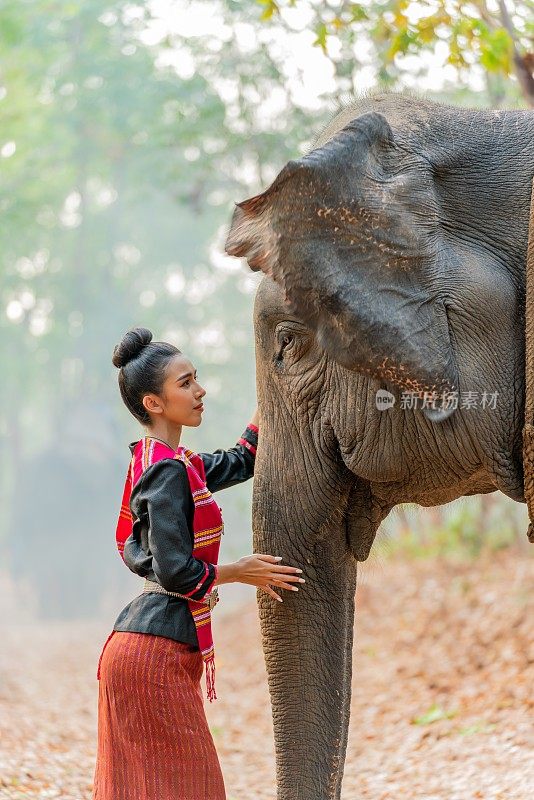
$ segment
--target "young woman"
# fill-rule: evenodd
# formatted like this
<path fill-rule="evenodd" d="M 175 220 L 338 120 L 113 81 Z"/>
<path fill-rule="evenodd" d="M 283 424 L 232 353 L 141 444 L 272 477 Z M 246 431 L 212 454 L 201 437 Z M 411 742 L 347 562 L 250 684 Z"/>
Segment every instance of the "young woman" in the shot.
<path fill-rule="evenodd" d="M 126 407 L 146 430 L 146 436 L 129 447 L 132 453 L 117 530 L 117 543 L 127 567 L 145 579 L 143 591 L 119 614 L 99 661 L 98 744 L 93 800 L 226 800 L 223 779 L 204 709 L 200 680 L 205 663 L 208 698 L 215 699 L 214 651 L 211 630 L 211 612 L 217 600 L 217 584 L 236 582 L 255 585 L 281 602 L 282 598 L 273 587 L 297 591 L 300 569 L 282 565 L 278 556 L 255 554 L 226 565 L 216 564 L 223 525 L 220 510 L 211 493 L 252 477 L 258 434 L 257 410 L 235 448 L 197 455 L 180 444 L 182 427 L 197 427 L 201 422 L 205 392 L 190 361 L 173 345 L 153 341 L 149 330 L 138 328 L 127 332 L 113 354 L 113 364 L 119 368 L 119 388 Z"/>

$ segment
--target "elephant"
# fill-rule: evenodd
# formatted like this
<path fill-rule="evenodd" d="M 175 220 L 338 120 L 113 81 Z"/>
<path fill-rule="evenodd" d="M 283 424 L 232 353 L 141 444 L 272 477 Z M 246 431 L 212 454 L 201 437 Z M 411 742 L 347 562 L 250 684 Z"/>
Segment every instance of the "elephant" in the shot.
<path fill-rule="evenodd" d="M 530 196 L 534 167 L 534 113 L 520 110 L 474 110 L 453 107 L 403 93 L 376 92 L 353 102 L 333 119 L 307 154 L 286 164 L 266 191 L 236 205 L 226 245 L 227 254 L 246 258 L 251 269 L 263 271 L 254 307 L 257 389 L 261 426 L 253 493 L 254 551 L 274 553 L 303 568 L 306 585 L 277 604 L 264 593 L 257 598 L 272 707 L 276 749 L 278 800 L 336 800 L 340 799 L 349 722 L 355 594 L 358 562 L 366 561 L 381 522 L 398 503 L 438 506 L 462 496 L 497 491 L 524 503 L 521 435 L 524 409 L 524 321 L 525 267 Z"/>

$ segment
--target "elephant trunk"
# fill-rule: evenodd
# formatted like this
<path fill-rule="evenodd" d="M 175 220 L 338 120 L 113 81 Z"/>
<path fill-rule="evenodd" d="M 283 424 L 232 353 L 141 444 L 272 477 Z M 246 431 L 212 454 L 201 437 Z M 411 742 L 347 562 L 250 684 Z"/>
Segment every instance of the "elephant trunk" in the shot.
<path fill-rule="evenodd" d="M 256 472 L 254 494 L 254 551 L 281 555 L 284 563 L 302 567 L 305 582 L 298 592 L 282 591 L 284 603 L 278 603 L 263 592 L 259 592 L 259 610 L 273 714 L 277 765 L 278 800 L 339 800 L 348 732 L 351 688 L 354 597 L 356 586 L 356 561 L 348 552 L 344 519 L 312 535 L 302 518 L 289 529 L 286 513 L 293 505 L 290 497 L 280 497 L 280 475 L 275 483 L 261 469 Z M 277 486 L 277 496 L 273 498 L 273 486 Z"/>

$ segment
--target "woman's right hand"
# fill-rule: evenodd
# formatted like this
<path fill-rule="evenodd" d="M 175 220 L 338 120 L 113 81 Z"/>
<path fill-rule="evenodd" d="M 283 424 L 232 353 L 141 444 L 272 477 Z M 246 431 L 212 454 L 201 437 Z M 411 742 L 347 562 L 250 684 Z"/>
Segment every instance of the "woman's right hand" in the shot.
<path fill-rule="evenodd" d="M 243 557 L 232 565 L 223 566 L 219 567 L 219 583 L 232 582 L 238 582 L 255 586 L 261 589 L 278 601 L 282 602 L 282 598 L 274 591 L 273 586 L 294 591 L 299 591 L 295 583 L 305 583 L 304 579 L 300 577 L 302 570 L 296 567 L 280 565 L 281 558 L 266 554 L 253 554 Z M 231 570 L 231 575 L 226 576 L 226 570 Z"/>

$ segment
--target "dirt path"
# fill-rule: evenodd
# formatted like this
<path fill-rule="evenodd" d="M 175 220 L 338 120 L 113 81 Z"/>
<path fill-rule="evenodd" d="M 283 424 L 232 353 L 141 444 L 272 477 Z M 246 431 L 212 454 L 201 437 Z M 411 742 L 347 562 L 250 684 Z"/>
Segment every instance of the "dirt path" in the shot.
<path fill-rule="evenodd" d="M 344 784 L 343 800 L 532 800 L 534 792 L 534 558 L 502 553 L 486 561 L 457 566 L 434 562 L 366 564 L 358 591 L 358 612 L 351 728 Z M 0 798 L 23 798 L 90 799 L 96 731 L 96 662 L 107 628 L 89 624 L 9 627 L 4 621 L 0 629 Z M 247 605 L 243 616 L 217 614 L 218 702 L 207 709 L 225 776 L 229 800 L 275 800 L 272 732 L 267 688 L 254 605 Z"/>

